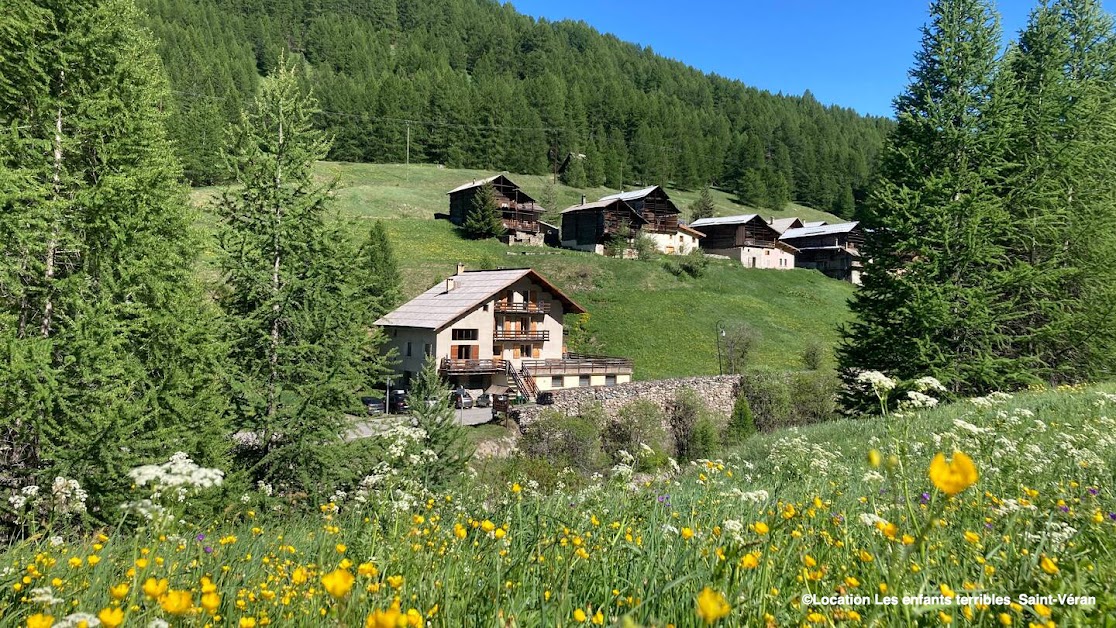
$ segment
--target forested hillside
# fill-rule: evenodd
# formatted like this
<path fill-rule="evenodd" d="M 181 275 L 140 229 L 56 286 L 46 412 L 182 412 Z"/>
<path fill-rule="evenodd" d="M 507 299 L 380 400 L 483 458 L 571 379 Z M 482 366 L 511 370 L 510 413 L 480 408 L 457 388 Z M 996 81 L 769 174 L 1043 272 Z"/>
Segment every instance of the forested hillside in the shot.
<path fill-rule="evenodd" d="M 893 124 L 887 119 L 862 117 L 850 109 L 822 106 L 808 92 L 800 97 L 777 96 L 661 58 L 651 50 L 599 33 L 585 23 L 539 21 L 489 0 L 285 0 L 143 0 L 174 90 L 171 132 L 191 181 L 210 184 L 224 176 L 218 141 L 259 78 L 272 70 L 283 50 L 299 54 L 323 110 L 319 124 L 336 137 L 329 159 L 370 162 L 420 162 L 538 174 L 547 173 L 570 153 L 585 155 L 564 175 L 574 187 L 666 182 L 689 190 L 709 183 L 737 193 L 748 205 L 778 208 L 789 199 L 849 217 L 863 193 L 883 138 Z"/>

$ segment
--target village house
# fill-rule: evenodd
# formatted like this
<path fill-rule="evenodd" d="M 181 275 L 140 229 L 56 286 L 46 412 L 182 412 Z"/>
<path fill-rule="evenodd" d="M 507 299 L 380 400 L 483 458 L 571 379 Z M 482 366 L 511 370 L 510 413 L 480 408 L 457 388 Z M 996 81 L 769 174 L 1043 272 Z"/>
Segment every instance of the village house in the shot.
<path fill-rule="evenodd" d="M 780 241 L 795 247 L 798 251 L 794 262 L 797 267 L 815 269 L 830 277 L 846 281 L 859 285 L 862 266 L 860 254 L 860 249 L 864 242 L 864 234 L 857 221 L 834 224 L 825 224 L 789 229 L 782 234 Z"/>
<path fill-rule="evenodd" d="M 487 178 L 473 181 L 449 191 L 449 210 L 448 219 L 455 225 L 460 226 L 464 223 L 475 197 L 481 186 L 488 183 L 492 185 L 497 206 L 501 209 L 503 226 L 507 230 L 500 240 L 506 244 L 513 244 L 542 246 L 545 242 L 547 228 L 539 219 L 544 210 L 534 199 L 525 193 L 503 173 Z"/>
<path fill-rule="evenodd" d="M 582 196 L 582 202 L 562 211 L 561 238 L 561 246 L 573 249 L 587 251 L 603 255 L 612 241 L 617 237 L 627 239 L 624 256 L 633 256 L 632 243 L 647 222 L 626 202 L 618 198 L 587 203 Z"/>
<path fill-rule="evenodd" d="M 599 201 L 624 200 L 645 222 L 642 227 L 642 233 L 654 243 L 657 250 L 663 253 L 680 255 L 688 253 L 703 235 L 700 231 L 696 231 L 692 223 L 685 231 L 680 225 L 679 218 L 680 212 L 661 186 L 651 186 L 638 190 L 617 193 L 603 197 Z"/>
<path fill-rule="evenodd" d="M 780 232 L 757 214 L 742 215 L 699 219 L 690 225 L 699 229 L 706 235 L 701 241 L 701 248 L 708 253 L 725 256 L 737 261 L 746 267 L 753 268 L 788 270 L 794 268 L 796 251 L 793 247 L 780 241 Z"/>
<path fill-rule="evenodd" d="M 795 217 L 776 218 L 771 217 L 766 221 L 771 227 L 781 235 L 783 233 L 789 229 L 794 228 L 799 228 L 805 226 L 803 222 L 799 218 Z"/>
<path fill-rule="evenodd" d="M 476 391 L 500 392 L 510 388 L 529 398 L 541 391 L 565 388 L 614 385 L 631 381 L 632 360 L 569 353 L 564 345 L 563 324 L 565 315 L 585 313 L 584 309 L 533 269 L 467 271 L 459 263 L 456 274 L 379 319 L 376 324 L 384 329 L 390 346 L 399 356 L 398 375 L 406 383 L 416 375 L 429 357 L 437 360 L 440 373 L 453 385 Z"/>

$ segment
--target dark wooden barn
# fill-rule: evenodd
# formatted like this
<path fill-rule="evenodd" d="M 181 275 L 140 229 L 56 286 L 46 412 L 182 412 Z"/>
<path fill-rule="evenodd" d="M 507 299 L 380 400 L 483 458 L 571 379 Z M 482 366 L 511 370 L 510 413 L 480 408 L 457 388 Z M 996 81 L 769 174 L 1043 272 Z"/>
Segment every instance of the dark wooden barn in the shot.
<path fill-rule="evenodd" d="M 535 200 L 524 192 L 505 175 L 500 174 L 463 185 L 448 192 L 449 198 L 449 220 L 456 225 L 462 225 L 477 193 L 483 184 L 490 183 L 494 190 L 497 207 L 501 208 L 504 227 L 508 230 L 509 234 L 505 239 L 513 243 L 542 244 L 544 230 L 540 224 L 539 219 L 544 210 Z"/>
<path fill-rule="evenodd" d="M 642 229 L 652 233 L 663 233 L 672 234 L 678 231 L 680 210 L 670 199 L 661 186 L 652 186 L 643 189 L 619 193 L 603 197 L 599 201 L 606 201 L 618 199 L 624 201 L 636 211 L 646 222 Z"/>
<path fill-rule="evenodd" d="M 701 247 L 707 249 L 727 249 L 735 247 L 753 247 L 772 248 L 779 241 L 780 233 L 761 217 L 755 214 L 701 219 L 693 222 L 690 226 L 699 230 L 706 235 L 701 241 Z"/>
<path fill-rule="evenodd" d="M 575 205 L 562 211 L 561 238 L 562 246 L 566 247 L 603 253 L 603 248 L 613 237 L 625 233 L 633 237 L 646 225 L 646 221 L 627 203 L 619 198 Z"/>

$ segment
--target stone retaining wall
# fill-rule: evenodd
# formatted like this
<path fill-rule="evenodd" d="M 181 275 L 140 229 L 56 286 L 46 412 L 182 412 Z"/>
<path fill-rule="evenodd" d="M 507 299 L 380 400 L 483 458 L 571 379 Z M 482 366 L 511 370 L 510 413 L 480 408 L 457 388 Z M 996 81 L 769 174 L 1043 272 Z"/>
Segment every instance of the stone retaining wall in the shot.
<path fill-rule="evenodd" d="M 550 408 L 568 414 L 575 414 L 583 404 L 599 401 L 608 417 L 615 417 L 619 409 L 630 402 L 640 399 L 651 401 L 664 410 L 680 390 L 687 388 L 694 390 L 705 406 L 725 420 L 730 415 L 739 389 L 740 375 L 724 375 L 640 381 L 620 384 L 610 387 L 593 387 L 553 390 L 554 402 L 552 406 L 525 405 L 516 407 L 519 423 L 525 426 L 536 420 L 543 410 Z"/>

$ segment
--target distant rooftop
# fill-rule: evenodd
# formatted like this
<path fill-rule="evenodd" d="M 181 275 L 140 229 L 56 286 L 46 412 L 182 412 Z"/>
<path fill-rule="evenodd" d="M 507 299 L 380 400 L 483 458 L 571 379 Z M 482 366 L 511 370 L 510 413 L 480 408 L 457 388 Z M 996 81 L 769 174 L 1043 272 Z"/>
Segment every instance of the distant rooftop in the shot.
<path fill-rule="evenodd" d="M 851 231 L 857 227 L 859 223 L 854 221 L 829 225 L 811 226 L 805 226 L 800 228 L 790 229 L 782 234 L 782 239 L 786 240 L 790 239 L 823 235 L 846 233 Z"/>
<path fill-rule="evenodd" d="M 784 218 L 775 218 L 769 221 L 769 225 L 775 230 L 782 233 L 792 228 L 806 226 L 798 217 L 786 217 Z"/>
<path fill-rule="evenodd" d="M 528 276 L 565 305 L 567 313 L 585 313 L 584 309 L 531 268 L 486 271 L 468 271 L 452 276 L 453 288 L 447 291 L 447 281 L 443 281 L 376 321 L 376 325 L 385 326 L 409 327 L 439 330 L 480 305 L 521 278 Z"/>
<path fill-rule="evenodd" d="M 718 225 L 729 225 L 746 223 L 756 218 L 757 214 L 746 214 L 744 215 L 739 215 L 699 219 L 690 223 L 689 227 L 698 228 L 705 226 Z"/>
<path fill-rule="evenodd" d="M 502 176 L 505 176 L 503 172 L 496 175 L 482 179 L 476 179 L 469 183 L 457 187 L 446 193 L 451 194 L 468 189 L 481 186 L 485 184 L 493 181 Z"/>
<path fill-rule="evenodd" d="M 600 201 L 619 199 L 627 201 L 640 199 L 646 196 L 660 186 L 650 186 L 642 189 L 618 193 L 602 197 Z"/>

